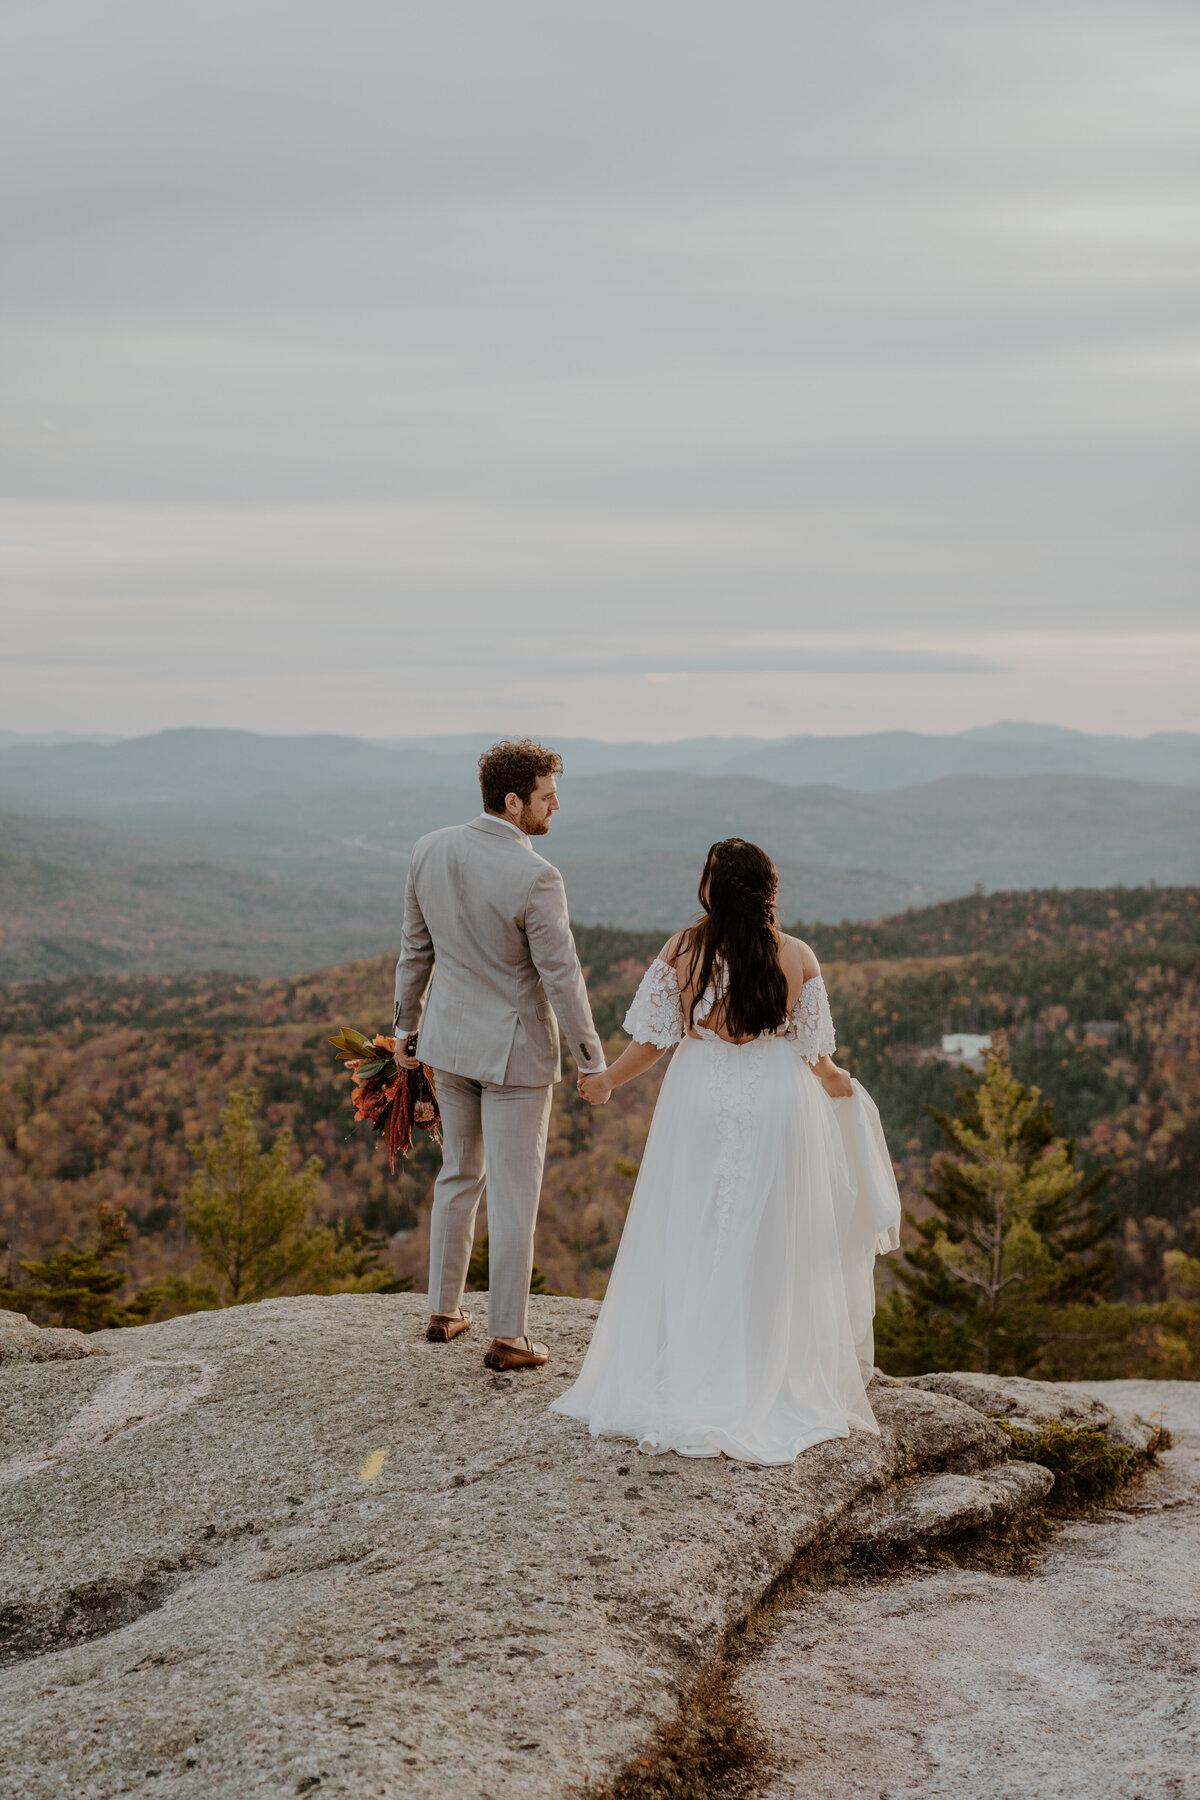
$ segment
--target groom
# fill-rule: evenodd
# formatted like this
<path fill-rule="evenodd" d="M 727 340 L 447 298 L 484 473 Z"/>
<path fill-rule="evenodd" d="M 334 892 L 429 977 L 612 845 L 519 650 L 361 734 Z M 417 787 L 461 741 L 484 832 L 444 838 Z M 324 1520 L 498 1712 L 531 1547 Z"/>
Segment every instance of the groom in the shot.
<path fill-rule="evenodd" d="M 561 757 L 537 743 L 501 741 L 482 756 L 479 766 L 484 812 L 470 823 L 430 833 L 415 844 L 408 878 L 401 951 L 396 970 L 394 1025 L 398 1063 L 411 1068 L 423 1062 L 434 1069 L 445 1143 L 431 1216 L 428 1339 L 447 1343 L 473 1323 L 461 1307 L 478 1207 L 486 1188 L 490 1266 L 488 1367 L 501 1370 L 539 1367 L 549 1360 L 549 1349 L 527 1337 L 526 1318 L 535 1229 L 553 1085 L 562 1075 L 556 1013 L 581 1074 L 605 1067 L 570 926 L 563 882 L 558 870 L 535 853 L 530 840 L 547 834 L 558 805 L 555 776 L 562 772 Z"/>

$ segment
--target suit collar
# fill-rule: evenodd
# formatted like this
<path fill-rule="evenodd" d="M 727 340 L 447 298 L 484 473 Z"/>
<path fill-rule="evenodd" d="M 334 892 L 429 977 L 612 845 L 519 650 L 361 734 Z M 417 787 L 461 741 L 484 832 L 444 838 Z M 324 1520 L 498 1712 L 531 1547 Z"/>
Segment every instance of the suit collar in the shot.
<path fill-rule="evenodd" d="M 532 852 L 532 846 L 527 835 L 511 827 L 498 818 L 482 815 L 468 822 L 469 827 L 499 838 L 509 840 L 517 844 L 522 844 Z"/>

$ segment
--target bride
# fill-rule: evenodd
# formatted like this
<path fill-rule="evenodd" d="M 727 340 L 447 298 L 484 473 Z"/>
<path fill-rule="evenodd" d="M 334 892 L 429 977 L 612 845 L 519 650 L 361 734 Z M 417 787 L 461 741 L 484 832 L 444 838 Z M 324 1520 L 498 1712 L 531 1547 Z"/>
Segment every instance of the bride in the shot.
<path fill-rule="evenodd" d="M 897 1248 L 901 1205 L 876 1109 L 863 1088 L 833 1063 L 834 1027 L 817 959 L 807 945 L 778 931 L 774 921 L 777 874 L 767 854 L 735 837 L 711 846 L 699 888 L 703 917 L 670 940 L 648 969 L 624 1023 L 633 1040 L 610 1069 L 580 1078 L 581 1093 L 596 1105 L 678 1045 L 663 1082 L 612 1277 L 579 1378 L 551 1407 L 589 1425 L 592 1434 L 634 1439 L 642 1451 L 730 1457 L 761 1464 L 787 1463 L 812 1444 L 877 1427 L 864 1387 L 872 1374 L 873 1256 Z"/>

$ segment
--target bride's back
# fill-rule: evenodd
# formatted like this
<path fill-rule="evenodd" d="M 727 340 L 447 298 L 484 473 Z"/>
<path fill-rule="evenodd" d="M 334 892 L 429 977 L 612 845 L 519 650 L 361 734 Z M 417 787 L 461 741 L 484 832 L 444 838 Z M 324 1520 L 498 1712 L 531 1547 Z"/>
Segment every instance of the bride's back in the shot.
<path fill-rule="evenodd" d="M 726 1001 L 730 987 L 736 982 L 738 971 L 735 962 L 719 958 L 715 962 L 704 992 L 698 986 L 703 966 L 697 948 L 687 942 L 687 932 L 679 932 L 663 948 L 659 957 L 675 969 L 686 1027 L 690 1036 L 697 1036 L 697 1023 L 729 1043 L 745 1043 L 764 1033 L 732 1033 L 726 1023 Z M 805 983 L 820 974 L 819 962 L 811 947 L 801 940 L 780 932 L 777 936 L 776 961 L 786 984 L 785 1012 L 774 1029 L 781 1029 L 795 1008 Z M 711 1003 L 706 1007 L 703 1003 L 707 995 Z"/>
<path fill-rule="evenodd" d="M 681 993 L 685 1026 L 693 1037 L 702 1021 L 705 1029 L 736 1045 L 784 1031 L 806 980 L 820 972 L 815 956 L 803 942 L 780 933 L 774 921 L 778 879 L 772 860 L 758 845 L 733 837 L 710 846 L 698 889 L 703 915 L 665 945 L 660 957 L 674 968 Z"/>

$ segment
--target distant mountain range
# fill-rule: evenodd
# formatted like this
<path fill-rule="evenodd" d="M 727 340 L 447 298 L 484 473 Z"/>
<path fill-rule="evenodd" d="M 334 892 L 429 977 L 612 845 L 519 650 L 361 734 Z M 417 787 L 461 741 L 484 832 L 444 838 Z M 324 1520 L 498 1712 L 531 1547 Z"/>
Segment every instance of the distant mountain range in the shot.
<path fill-rule="evenodd" d="M 275 738 L 246 732 L 182 729 L 140 738 L 56 742 L 0 739 L 0 804 L 12 810 L 74 811 L 83 800 L 113 807 L 145 801 L 208 805 L 253 794 L 309 794 L 328 790 L 444 787 L 475 791 L 477 756 L 493 739 L 485 734 L 371 742 L 333 734 Z M 570 782 L 582 777 L 637 772 L 752 778 L 792 786 L 823 782 L 862 792 L 889 791 L 963 774 L 1005 778 L 1054 773 L 1200 788 L 1200 733 L 1158 733 L 1142 739 L 1089 735 L 1051 726 L 999 724 L 948 736 L 892 732 L 843 737 L 699 738 L 669 743 L 610 743 L 589 739 L 556 739 Z"/>
<path fill-rule="evenodd" d="M 825 782 L 862 791 L 886 791 L 960 774 L 1011 777 L 1037 773 L 1068 773 L 1200 787 L 1200 734 L 1161 733 L 1143 739 L 1090 735 L 1052 726 L 1001 723 L 945 737 L 898 731 L 841 737 L 799 736 L 776 740 L 700 738 L 669 743 L 606 743 L 595 740 L 556 740 L 569 776 L 652 770 L 718 776 L 748 776 L 789 785 Z M 443 757 L 470 769 L 488 737 L 387 740 L 382 747 Z"/>
<path fill-rule="evenodd" d="M 763 743 L 713 738 L 662 746 L 564 742 L 563 810 L 538 848 L 563 869 L 575 919 L 669 930 L 693 914 L 700 859 L 715 837 L 743 834 L 765 845 L 780 867 L 782 916 L 810 921 L 867 920 L 972 891 L 1200 882 L 1200 737 L 1174 733 L 1141 740 L 1087 737 L 1047 727 L 997 726 L 947 739 L 904 733 Z M 111 742 L 12 743 L 0 750 L 0 909 L 0 978 L 91 968 L 231 968 L 284 974 L 396 946 L 407 857 L 420 834 L 478 811 L 475 762 L 482 739 L 438 739 L 391 747 L 338 736 L 279 738 L 237 732 L 184 730 Z M 1125 773 L 1021 765 L 1057 758 L 1111 765 Z M 935 768 L 934 777 L 902 782 L 900 772 Z M 803 771 L 837 768 L 817 781 Z"/>

